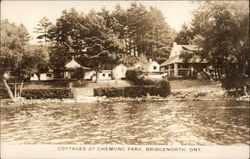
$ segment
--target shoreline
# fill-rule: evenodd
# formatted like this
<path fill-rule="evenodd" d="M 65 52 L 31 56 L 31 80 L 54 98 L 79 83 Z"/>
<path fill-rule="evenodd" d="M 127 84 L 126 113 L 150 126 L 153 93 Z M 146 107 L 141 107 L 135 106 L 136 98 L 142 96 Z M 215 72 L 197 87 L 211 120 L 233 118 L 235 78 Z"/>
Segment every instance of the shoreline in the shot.
<path fill-rule="evenodd" d="M 44 105 L 45 104 L 55 104 L 66 103 L 64 104 L 71 103 L 89 103 L 108 102 L 128 102 L 151 101 L 178 101 L 182 102 L 187 101 L 235 101 L 250 102 L 250 97 L 248 96 L 243 96 L 238 98 L 234 97 L 223 97 L 211 98 L 205 97 L 193 98 L 187 97 L 189 98 L 182 98 L 177 96 L 175 97 L 171 96 L 167 97 L 150 96 L 148 97 L 138 97 L 134 98 L 124 97 L 88 97 L 80 99 L 68 98 L 70 99 L 29 99 L 21 98 L 15 103 L 13 102 L 9 99 L 0 99 L 0 107 L 11 106 L 20 106 L 25 105 L 40 104 Z"/>

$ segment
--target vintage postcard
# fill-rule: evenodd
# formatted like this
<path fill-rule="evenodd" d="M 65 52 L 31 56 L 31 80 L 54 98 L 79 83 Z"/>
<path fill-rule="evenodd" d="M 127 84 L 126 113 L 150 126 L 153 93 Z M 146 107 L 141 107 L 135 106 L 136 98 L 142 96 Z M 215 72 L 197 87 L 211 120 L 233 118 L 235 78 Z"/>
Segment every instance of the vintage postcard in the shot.
<path fill-rule="evenodd" d="M 0 100 L 1 124 L 1 159 L 16 158 L 24 159 L 57 158 L 202 158 L 245 159 L 249 158 L 250 135 L 249 109 L 250 81 L 249 30 L 249 1 L 110 1 L 37 1 L 14 1 L 2 0 L 1 5 Z"/>

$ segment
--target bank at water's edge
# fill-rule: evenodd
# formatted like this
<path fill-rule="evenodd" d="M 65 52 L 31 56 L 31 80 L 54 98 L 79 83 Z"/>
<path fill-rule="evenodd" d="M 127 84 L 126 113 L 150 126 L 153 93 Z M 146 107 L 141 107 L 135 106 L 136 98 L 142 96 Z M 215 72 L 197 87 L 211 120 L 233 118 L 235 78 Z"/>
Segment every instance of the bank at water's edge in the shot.
<path fill-rule="evenodd" d="M 200 81 L 194 80 L 177 80 L 173 81 L 170 81 L 171 89 L 171 94 L 166 97 L 154 96 L 147 95 L 142 97 L 109 97 L 103 96 L 95 97 L 93 92 L 93 88 L 89 88 L 87 87 L 79 89 L 74 93 L 84 91 L 85 93 L 77 95 L 72 95 L 68 98 L 65 99 L 66 95 L 63 96 L 64 98 L 57 98 L 58 94 L 63 90 L 65 95 L 65 90 L 60 89 L 59 93 L 57 92 L 55 98 L 45 99 L 47 98 L 36 99 L 32 99 L 20 98 L 17 103 L 13 103 L 8 99 L 0 99 L 0 106 L 6 106 L 13 105 L 13 106 L 25 104 L 31 104 L 62 103 L 87 103 L 107 101 L 115 102 L 120 101 L 199 101 L 203 100 L 212 101 L 221 101 L 230 100 L 245 101 L 249 102 L 250 100 L 249 96 L 242 96 L 237 98 L 232 96 L 229 96 L 224 89 L 222 89 L 221 85 L 217 82 Z M 84 95 L 90 91 L 85 92 L 85 89 L 92 89 L 91 96 Z M 43 94 L 41 90 L 39 90 L 40 94 Z"/>

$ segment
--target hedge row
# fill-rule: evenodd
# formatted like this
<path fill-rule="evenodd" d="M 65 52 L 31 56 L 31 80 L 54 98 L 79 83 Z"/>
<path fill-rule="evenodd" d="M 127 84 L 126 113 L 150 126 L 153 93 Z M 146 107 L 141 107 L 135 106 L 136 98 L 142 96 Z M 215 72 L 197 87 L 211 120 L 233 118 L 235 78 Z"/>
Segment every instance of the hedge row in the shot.
<path fill-rule="evenodd" d="M 97 96 L 117 97 L 140 97 L 149 95 L 154 96 L 160 95 L 160 96 L 164 97 L 168 96 L 171 92 L 171 90 L 169 82 L 165 79 L 156 79 L 152 80 L 152 79 L 143 78 L 143 73 L 139 71 L 135 70 L 128 70 L 126 74 L 127 79 L 131 81 L 135 84 L 135 86 L 127 87 L 122 87 L 102 88 L 98 88 L 94 89 L 94 95 Z"/>
<path fill-rule="evenodd" d="M 67 98 L 73 98 L 74 96 L 72 90 L 68 88 L 64 88 L 60 89 L 59 88 L 55 89 L 24 89 L 22 92 L 22 97 L 24 97 L 28 99 L 41 99 L 54 98 L 58 99 Z M 0 89 L 0 98 L 9 98 L 7 91 L 3 89 Z"/>
<path fill-rule="evenodd" d="M 154 96 L 159 96 L 157 95 L 164 97 L 168 96 L 171 92 L 169 82 L 165 81 L 161 81 L 158 85 L 141 85 L 126 87 L 120 87 L 102 88 L 98 88 L 94 89 L 94 96 L 98 96 L 115 97 L 140 97 L 149 95 Z"/>
<path fill-rule="evenodd" d="M 154 79 L 146 78 L 142 77 L 144 76 L 142 72 L 135 70 L 128 70 L 126 74 L 127 79 L 131 81 L 136 85 L 161 85 L 162 82 L 165 81 L 165 83 L 168 83 L 167 79 Z"/>
<path fill-rule="evenodd" d="M 98 88 L 94 89 L 94 95 L 97 96 L 115 97 L 141 97 L 149 95 L 153 96 L 157 96 L 159 95 L 163 97 L 165 97 L 171 93 L 165 89 L 161 88 L 163 87 L 156 86 L 152 86 L 146 85 L 148 86 L 140 86 L 122 87 L 102 88 Z"/>

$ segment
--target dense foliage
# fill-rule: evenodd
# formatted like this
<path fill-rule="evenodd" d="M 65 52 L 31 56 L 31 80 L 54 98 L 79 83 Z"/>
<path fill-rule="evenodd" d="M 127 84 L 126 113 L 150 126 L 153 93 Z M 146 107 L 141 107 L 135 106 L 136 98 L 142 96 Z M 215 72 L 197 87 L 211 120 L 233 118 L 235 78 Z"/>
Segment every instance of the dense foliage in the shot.
<path fill-rule="evenodd" d="M 95 88 L 94 91 L 94 96 L 98 96 L 115 97 L 141 97 L 150 95 L 153 96 L 158 96 L 165 97 L 169 95 L 170 93 L 169 89 L 165 88 L 167 87 L 162 87 L 158 85 L 136 85 L 138 86 L 122 87 L 103 88 Z"/>
<path fill-rule="evenodd" d="M 69 98 L 73 98 L 74 96 L 72 90 L 68 88 L 56 88 L 52 89 L 24 89 L 22 93 L 22 97 L 24 97 L 28 99 L 44 99 L 53 98 L 58 99 Z M 7 90 L 1 89 L 0 90 L 0 97 L 1 99 L 6 98 L 8 98 L 6 91 Z"/>
<path fill-rule="evenodd" d="M 13 23 L 11 23 L 7 20 L 3 20 L 1 23 L 1 41 L 0 64 L 0 76 L 2 80 L 5 87 L 8 91 L 10 98 L 14 101 L 16 96 L 21 96 L 23 81 L 27 78 L 33 73 L 39 72 L 42 69 L 48 64 L 49 57 L 45 49 L 39 46 L 33 46 L 28 43 L 29 38 L 28 33 L 26 29 L 22 24 L 18 26 Z M 16 88 L 14 94 L 9 87 L 7 81 L 8 79 L 12 79 L 15 83 Z M 19 91 L 16 90 L 19 88 Z"/>
<path fill-rule="evenodd" d="M 149 59 L 150 57 L 159 62 L 163 62 L 167 58 L 168 58 L 171 47 L 174 32 L 165 21 L 163 14 L 156 8 L 151 7 L 147 8 L 141 4 L 131 3 L 131 6 L 126 10 L 117 5 L 115 9 L 111 12 L 104 8 L 97 12 L 92 10 L 86 15 L 79 13 L 73 8 L 70 11 L 64 10 L 61 17 L 58 18 L 55 25 L 51 27 L 47 33 L 50 35 L 41 34 L 51 39 L 51 63 L 56 68 L 62 68 L 71 58 L 73 56 L 83 65 L 92 68 L 98 72 L 103 69 L 105 63 L 117 63 L 122 62 L 126 64 L 131 64 L 131 61 L 136 61 L 139 56 L 145 56 Z"/>
<path fill-rule="evenodd" d="M 209 2 L 201 2 L 199 8 L 195 11 L 193 20 L 190 28 L 184 28 L 177 36 L 179 40 L 185 39 L 185 43 L 193 44 L 197 44 L 202 50 L 197 53 L 199 57 L 206 60 L 213 68 L 215 72 L 215 77 L 221 80 L 223 87 L 228 90 L 233 89 L 237 90 L 243 88 L 250 83 L 248 83 L 250 78 L 249 67 L 250 58 L 249 53 L 249 17 L 248 2 L 244 1 L 230 2 Z"/>
<path fill-rule="evenodd" d="M 43 17 L 39 22 L 37 26 L 36 28 L 35 26 L 35 33 L 40 34 L 37 37 L 38 40 L 39 38 L 39 43 L 43 43 L 44 46 L 48 46 L 46 45 L 49 41 L 50 37 L 49 30 L 51 29 L 52 25 L 52 23 L 45 17 Z"/>

